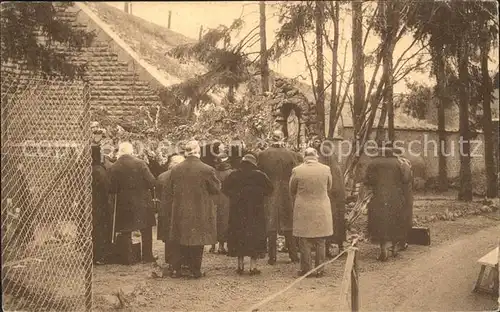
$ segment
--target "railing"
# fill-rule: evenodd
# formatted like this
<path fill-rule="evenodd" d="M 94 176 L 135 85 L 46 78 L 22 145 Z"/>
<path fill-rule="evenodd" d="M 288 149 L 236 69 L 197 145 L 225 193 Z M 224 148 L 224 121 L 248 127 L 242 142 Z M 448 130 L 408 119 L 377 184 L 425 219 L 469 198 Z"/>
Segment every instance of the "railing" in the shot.
<path fill-rule="evenodd" d="M 319 265 L 295 280 L 286 287 L 279 291 L 269 296 L 257 303 L 247 310 L 247 312 L 254 312 L 259 311 L 259 308 L 281 295 L 321 268 L 339 259 L 343 254 L 347 253 L 347 258 L 341 285 L 340 302 L 344 302 L 345 305 L 350 305 L 351 311 L 359 311 L 360 304 L 359 297 L 359 279 L 358 258 L 359 250 L 357 246 L 357 239 L 354 239 L 350 247 L 345 250 L 332 259 Z M 349 301 L 349 289 L 351 294 Z"/>

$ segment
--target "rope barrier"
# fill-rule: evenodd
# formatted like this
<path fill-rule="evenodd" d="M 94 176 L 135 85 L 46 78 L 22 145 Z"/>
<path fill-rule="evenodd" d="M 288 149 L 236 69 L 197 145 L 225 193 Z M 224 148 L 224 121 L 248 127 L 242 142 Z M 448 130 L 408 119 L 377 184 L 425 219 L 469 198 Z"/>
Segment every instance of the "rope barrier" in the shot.
<path fill-rule="evenodd" d="M 274 299 L 285 292 L 290 289 L 304 279 L 319 269 L 333 262 L 346 253 L 350 250 L 358 250 L 355 246 L 357 242 L 357 238 L 352 242 L 351 246 L 340 253 L 332 259 L 312 269 L 302 276 L 299 277 L 286 287 L 279 291 L 267 297 L 251 307 L 245 312 L 254 312 L 258 311 L 258 308 Z"/>

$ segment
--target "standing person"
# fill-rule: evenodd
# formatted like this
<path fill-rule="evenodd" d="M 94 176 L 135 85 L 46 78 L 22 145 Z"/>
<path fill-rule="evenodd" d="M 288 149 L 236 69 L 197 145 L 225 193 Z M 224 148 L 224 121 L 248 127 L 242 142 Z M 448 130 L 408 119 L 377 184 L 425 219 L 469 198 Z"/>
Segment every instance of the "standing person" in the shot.
<path fill-rule="evenodd" d="M 117 200 L 116 205 L 116 224 L 115 231 L 120 232 L 125 236 L 127 240 L 131 239 L 131 232 L 140 230 L 142 242 L 142 261 L 145 263 L 156 261 L 152 249 L 152 228 L 156 223 L 153 209 L 151 191 L 155 187 L 156 181 L 145 162 L 133 156 L 133 145 L 128 142 L 124 142 L 119 145 L 118 158 L 116 162 L 109 168 L 111 183 L 111 193 L 116 195 Z"/>
<path fill-rule="evenodd" d="M 229 199 L 224 193 L 220 193 L 214 196 L 214 201 L 217 208 L 217 240 L 219 244 L 217 253 L 221 254 L 227 254 L 227 251 L 224 246 L 227 241 L 227 234 L 229 218 Z M 218 180 L 223 183 L 233 170 L 231 168 L 228 155 L 222 152 L 217 158 L 216 171 L 216 175 Z M 215 252 L 215 244 L 213 244 L 209 252 Z"/>
<path fill-rule="evenodd" d="M 293 152 L 288 150 L 284 147 L 284 136 L 282 131 L 277 130 L 273 134 L 272 138 L 273 142 L 269 148 L 259 154 L 258 159 L 259 168 L 269 177 L 273 185 L 273 192 L 266 201 L 266 214 L 269 251 L 269 258 L 268 263 L 272 265 L 276 264 L 277 242 L 277 234 L 279 233 L 285 236 L 289 256 L 292 262 L 298 262 L 297 248 L 296 241 L 293 237 L 292 233 L 293 227 L 293 208 L 288 183 L 293 169 L 298 163 L 297 155 Z"/>
<path fill-rule="evenodd" d="M 398 243 L 399 250 L 406 250 L 408 247 L 408 235 L 413 225 L 413 171 L 412 166 L 410 160 L 402 156 L 402 151 L 397 148 L 393 148 L 393 152 L 398 159 L 400 163 L 403 175 L 403 181 L 406 181 L 403 185 L 404 203 L 404 212 L 403 221 L 407 228 L 406 229 L 403 234 L 403 239 Z"/>
<path fill-rule="evenodd" d="M 293 218 L 293 235 L 299 238 L 300 251 L 301 255 L 301 269 L 298 273 L 300 277 L 311 270 L 311 249 L 315 247 L 316 251 L 315 267 L 317 267 L 325 261 L 325 237 L 333 235 L 333 225 L 329 194 L 331 190 L 332 182 L 332 178 L 329 167 L 318 162 L 318 152 L 313 148 L 308 148 L 305 152 L 304 163 L 293 169 L 290 181 L 290 191 L 292 195 L 294 207 Z M 319 277 L 324 274 L 324 269 L 316 271 L 316 276 Z"/>
<path fill-rule="evenodd" d="M 339 252 L 343 252 L 343 244 L 346 239 L 345 204 L 345 187 L 342 170 L 340 166 L 338 157 L 329 141 L 323 141 L 319 138 L 314 138 L 312 146 L 318 152 L 319 162 L 329 167 L 332 177 L 332 186 L 329 196 L 331 205 L 334 229 L 334 234 L 326 239 L 326 253 L 328 257 L 334 257 L 330 252 L 329 247 L 332 243 L 338 245 Z"/>
<path fill-rule="evenodd" d="M 228 237 L 228 246 L 229 256 L 234 257 L 238 257 L 238 265 L 237 274 L 243 274 L 244 270 L 244 266 L 243 261 L 245 256 L 250 257 L 250 275 L 261 274 L 257 267 L 257 259 L 266 252 L 266 221 L 264 204 L 265 196 L 269 196 L 272 192 L 272 184 L 268 177 L 262 172 L 257 169 L 257 162 L 255 156 L 248 154 L 242 158 L 242 162 L 239 169 L 232 172 L 222 184 L 222 191 L 229 197 L 230 203 Z"/>
<path fill-rule="evenodd" d="M 368 205 L 368 233 L 372 242 L 378 242 L 380 246 L 380 252 L 378 260 L 385 261 L 388 259 L 388 243 L 392 242 L 392 248 L 393 256 L 396 256 L 398 250 L 397 246 L 399 242 L 404 241 L 407 233 L 408 224 L 405 220 L 405 198 L 403 185 L 408 183 L 404 174 L 400 163 L 398 159 L 394 154 L 391 148 L 382 147 L 378 149 L 378 153 L 367 166 L 364 184 L 373 191 L 373 197 Z"/>
<path fill-rule="evenodd" d="M 100 146 L 96 145 L 92 147 L 92 226 L 93 257 L 94 264 L 104 264 L 108 259 L 110 247 L 111 233 L 111 208 L 109 204 L 109 199 L 110 183 L 107 171 L 101 162 Z"/>
<path fill-rule="evenodd" d="M 193 278 L 199 278 L 203 276 L 201 269 L 204 245 L 211 245 L 215 243 L 217 238 L 216 217 L 216 208 L 213 202 L 213 195 L 217 195 L 220 190 L 220 183 L 216 176 L 215 169 L 203 163 L 200 159 L 200 144 L 196 141 L 189 141 L 184 148 L 186 160 L 172 168 L 164 190 L 172 200 L 172 219 L 169 238 L 177 245 L 171 258 L 173 270 L 172 277 L 176 278 L 181 277 L 181 268 L 182 258 L 187 261 Z"/>
<path fill-rule="evenodd" d="M 184 156 L 180 155 L 172 155 L 168 163 L 168 170 L 165 172 L 160 174 L 157 179 L 157 196 L 160 200 L 158 210 L 157 239 L 164 241 L 164 247 L 165 263 L 168 264 L 168 271 L 173 271 L 171 259 L 173 253 L 172 249 L 176 247 L 171 241 L 169 235 L 172 224 L 172 198 L 168 196 L 166 190 L 165 192 L 166 185 L 171 173 L 171 169 L 185 160 Z"/>
<path fill-rule="evenodd" d="M 234 169 L 238 169 L 241 163 L 243 156 L 247 154 L 247 151 L 246 146 L 243 140 L 241 140 L 237 137 L 235 137 L 231 142 L 229 145 L 228 150 L 230 161 L 231 167 Z"/>

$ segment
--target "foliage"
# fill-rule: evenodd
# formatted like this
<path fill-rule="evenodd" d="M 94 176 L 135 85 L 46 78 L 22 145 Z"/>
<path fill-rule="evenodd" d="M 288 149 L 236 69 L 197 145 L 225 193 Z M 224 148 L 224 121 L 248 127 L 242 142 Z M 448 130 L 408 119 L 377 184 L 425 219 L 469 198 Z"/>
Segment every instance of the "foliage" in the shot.
<path fill-rule="evenodd" d="M 279 22 L 281 26 L 275 36 L 275 42 L 270 49 L 270 56 L 275 60 L 281 58 L 285 53 L 290 52 L 299 44 L 301 39 L 309 32 L 314 31 L 314 7 L 312 4 L 313 1 L 305 1 L 303 2 L 284 2 L 280 5 L 279 12 Z"/>
<path fill-rule="evenodd" d="M 403 102 L 401 105 L 403 112 L 413 117 L 417 118 L 421 120 L 425 119 L 430 104 L 431 105 L 437 105 L 434 95 L 434 91 L 432 87 L 426 86 L 416 82 L 410 82 L 406 81 L 406 86 L 409 91 L 408 93 L 404 95 Z"/>
<path fill-rule="evenodd" d="M 1 21 L 2 25 L 1 38 L 1 55 L 2 63 L 12 63 L 24 65 L 30 70 L 46 75 L 61 75 L 72 78 L 82 75 L 85 70 L 85 64 L 72 64 L 67 57 L 68 50 L 77 51 L 91 43 L 95 35 L 83 29 L 74 28 L 71 23 L 63 19 L 59 14 L 74 4 L 70 2 L 20 2 L 4 2 L 1 6 Z M 64 45 L 65 53 L 59 49 Z"/>
<path fill-rule="evenodd" d="M 234 90 L 238 88 L 240 84 L 247 81 L 251 76 L 250 66 L 254 63 L 249 61 L 244 51 L 245 47 L 254 41 L 256 36 L 251 32 L 239 42 L 233 45 L 231 43 L 231 35 L 241 30 L 244 22 L 240 19 L 236 19 L 229 27 L 222 25 L 215 29 L 211 29 L 197 42 L 193 44 L 187 44 L 179 46 L 167 52 L 172 57 L 183 60 L 193 58 L 203 63 L 207 68 L 207 72 L 204 74 L 170 87 L 169 90 L 185 102 L 187 101 L 190 108 L 188 113 L 192 113 L 193 109 L 200 107 L 200 103 L 207 102 L 207 94 L 218 87 L 227 87 Z"/>

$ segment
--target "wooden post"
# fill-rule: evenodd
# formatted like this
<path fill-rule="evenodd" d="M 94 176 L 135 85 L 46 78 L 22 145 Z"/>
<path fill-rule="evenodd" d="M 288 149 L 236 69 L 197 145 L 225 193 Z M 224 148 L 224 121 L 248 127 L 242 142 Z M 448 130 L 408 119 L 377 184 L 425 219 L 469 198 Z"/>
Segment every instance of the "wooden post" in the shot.
<path fill-rule="evenodd" d="M 199 35 L 199 40 L 203 39 L 202 38 L 203 30 L 203 25 L 200 26 Z"/>
<path fill-rule="evenodd" d="M 169 30 L 171 27 L 171 18 L 172 12 L 170 9 L 168 16 L 168 26 L 167 26 Z"/>
<path fill-rule="evenodd" d="M 351 272 L 351 311 L 355 312 L 359 311 L 359 280 L 358 259 L 358 253 L 359 253 L 357 249 L 353 250 L 354 255 L 353 266 Z"/>

